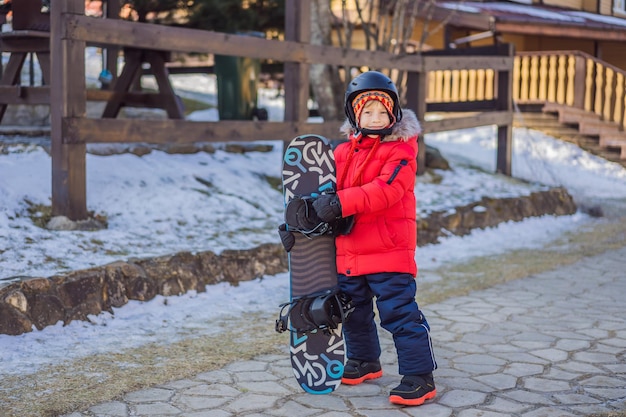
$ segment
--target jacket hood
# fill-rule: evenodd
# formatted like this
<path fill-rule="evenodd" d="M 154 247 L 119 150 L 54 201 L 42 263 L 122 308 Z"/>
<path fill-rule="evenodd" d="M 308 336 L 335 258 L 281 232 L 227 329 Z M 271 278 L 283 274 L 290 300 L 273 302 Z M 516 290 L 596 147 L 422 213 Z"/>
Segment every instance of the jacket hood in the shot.
<path fill-rule="evenodd" d="M 421 126 L 414 112 L 408 109 L 402 109 L 403 115 L 402 119 L 392 127 L 392 133 L 384 138 L 383 142 L 400 141 L 406 141 L 410 138 L 419 135 L 422 131 Z M 350 122 L 347 118 L 340 129 L 340 132 L 348 138 L 352 135 L 356 133 L 356 129 L 351 126 Z"/>

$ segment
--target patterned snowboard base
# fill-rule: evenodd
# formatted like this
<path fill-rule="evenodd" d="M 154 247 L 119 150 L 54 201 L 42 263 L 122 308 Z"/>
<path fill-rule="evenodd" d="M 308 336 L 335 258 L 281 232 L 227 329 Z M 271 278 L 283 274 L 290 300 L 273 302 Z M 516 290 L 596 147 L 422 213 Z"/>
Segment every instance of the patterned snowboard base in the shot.
<path fill-rule="evenodd" d="M 327 394 L 333 391 L 340 385 L 343 372 L 345 352 L 341 328 L 331 331 L 316 330 L 305 334 L 290 330 L 290 355 L 295 377 L 304 391 L 314 394 Z M 285 152 L 282 173 L 285 206 L 296 196 L 306 196 L 335 189 L 335 174 L 334 155 L 327 139 L 316 135 L 297 137 L 291 141 Z M 330 236 L 322 236 L 310 238 L 295 232 L 296 243 L 289 253 L 290 285 L 291 299 L 308 295 L 336 287 L 337 281 L 334 238 Z"/>

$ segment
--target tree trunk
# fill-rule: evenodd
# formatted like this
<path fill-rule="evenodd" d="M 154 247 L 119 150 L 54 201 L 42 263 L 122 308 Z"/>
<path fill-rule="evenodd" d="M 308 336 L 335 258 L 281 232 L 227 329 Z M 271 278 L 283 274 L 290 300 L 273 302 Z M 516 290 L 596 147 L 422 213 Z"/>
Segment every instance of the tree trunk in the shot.
<path fill-rule="evenodd" d="M 314 64 L 310 66 L 310 79 L 313 95 L 318 105 L 320 115 L 326 120 L 342 120 L 344 117 L 343 107 L 345 90 L 345 83 L 340 79 L 339 69 L 333 66 L 322 64 Z M 311 6 L 311 44 L 322 45 L 331 45 L 331 25 L 332 19 L 331 12 L 328 0 L 313 0 Z"/>

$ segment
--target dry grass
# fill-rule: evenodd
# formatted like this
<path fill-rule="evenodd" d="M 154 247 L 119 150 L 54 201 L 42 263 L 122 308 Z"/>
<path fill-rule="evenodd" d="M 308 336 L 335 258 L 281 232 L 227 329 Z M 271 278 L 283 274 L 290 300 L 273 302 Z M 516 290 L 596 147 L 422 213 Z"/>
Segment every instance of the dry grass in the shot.
<path fill-rule="evenodd" d="M 620 248 L 626 245 L 626 219 L 622 218 L 595 227 L 566 234 L 548 248 L 511 251 L 502 255 L 494 256 L 477 257 L 466 263 L 440 268 L 434 272 L 442 278 L 434 282 L 422 282 L 418 284 L 418 301 L 424 305 L 438 302 L 451 297 L 464 295 L 472 291 L 483 289 L 505 282 L 543 272 L 574 263 L 585 257 L 594 256 L 612 249 Z"/>
<path fill-rule="evenodd" d="M 5 378 L 0 381 L 0 401 L 4 417 L 48 417 L 85 409 L 92 405 L 120 398 L 126 393 L 220 368 L 233 361 L 249 359 L 263 353 L 284 352 L 279 348 L 286 346 L 287 338 L 272 331 L 274 318 L 265 313 L 246 318 L 236 318 L 221 324 L 225 330 L 217 336 L 192 338 L 173 343 L 152 344 L 129 350 L 83 358 L 49 367 L 33 375 Z M 500 256 L 476 258 L 465 264 L 442 268 L 433 272 L 443 278 L 436 282 L 420 283 L 418 287 L 418 300 L 422 306 L 512 280 L 571 264 L 585 257 L 594 255 L 626 245 L 626 219 L 621 218 L 594 228 L 565 235 L 549 249 L 513 251 Z M 612 417 L 624 414 L 606 414 Z M 251 334 L 255 337 L 252 343 Z"/>

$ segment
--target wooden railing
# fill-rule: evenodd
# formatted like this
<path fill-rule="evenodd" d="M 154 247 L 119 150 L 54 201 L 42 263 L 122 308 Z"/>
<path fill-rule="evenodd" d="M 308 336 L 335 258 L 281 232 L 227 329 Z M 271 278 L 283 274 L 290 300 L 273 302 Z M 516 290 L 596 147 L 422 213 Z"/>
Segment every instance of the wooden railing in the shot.
<path fill-rule="evenodd" d="M 580 51 L 553 51 L 549 52 L 517 52 L 514 62 L 513 85 L 512 97 L 519 104 L 557 103 L 577 108 L 597 114 L 603 120 L 617 123 L 622 131 L 626 126 L 626 88 L 625 83 L 626 71 L 618 68 Z"/>
<path fill-rule="evenodd" d="M 490 100 L 494 98 L 494 94 L 493 83 L 495 75 L 495 71 L 488 69 L 473 69 L 471 70 L 457 70 L 435 71 L 429 72 L 427 77 L 428 91 L 426 98 L 427 103 L 436 102 L 460 102 Z"/>

